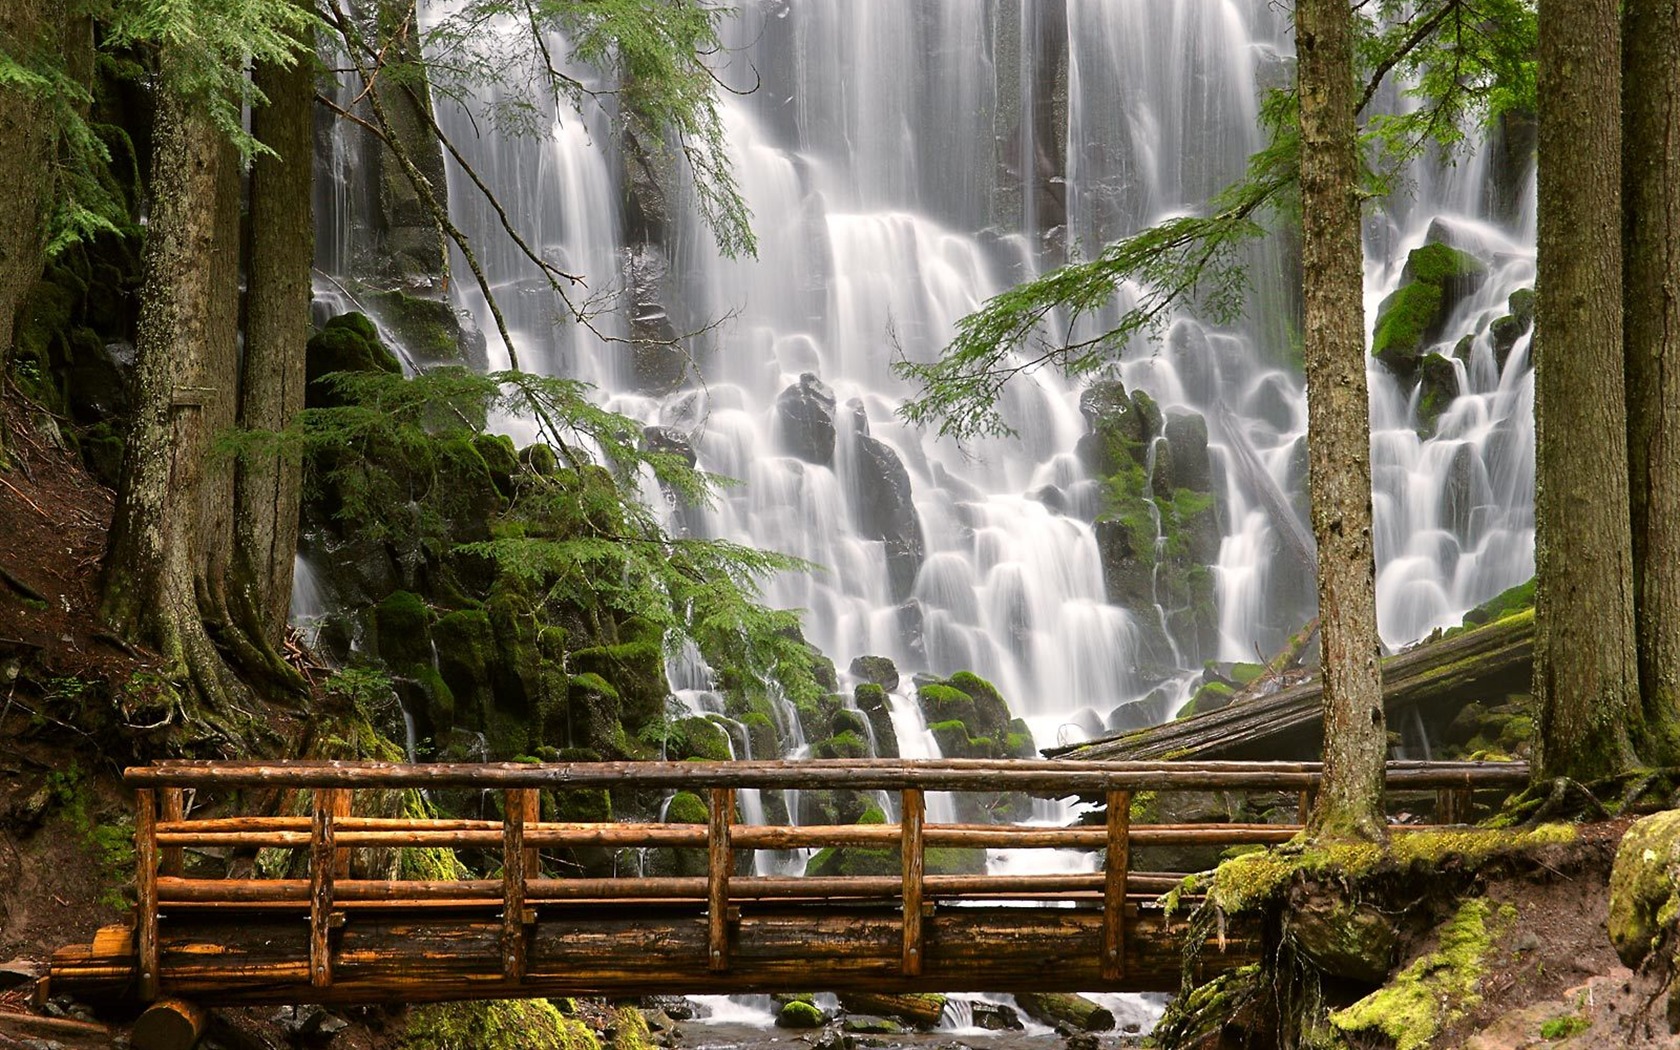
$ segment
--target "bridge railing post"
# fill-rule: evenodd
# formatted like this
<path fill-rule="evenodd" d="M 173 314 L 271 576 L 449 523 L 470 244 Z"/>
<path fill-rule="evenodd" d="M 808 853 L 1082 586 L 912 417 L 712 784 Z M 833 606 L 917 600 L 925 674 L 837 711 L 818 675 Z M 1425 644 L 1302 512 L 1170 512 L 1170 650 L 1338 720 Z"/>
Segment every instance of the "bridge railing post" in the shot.
<path fill-rule="evenodd" d="M 733 851 L 731 839 L 731 826 L 735 805 L 735 791 L 729 788 L 712 788 L 709 797 L 708 861 L 708 965 L 712 971 L 723 971 L 729 968 L 729 882 L 733 867 Z"/>
<path fill-rule="evenodd" d="M 1102 973 L 1104 980 L 1117 981 L 1123 978 L 1125 970 L 1125 907 L 1130 858 L 1129 847 L 1131 793 L 1127 791 L 1109 791 L 1106 798 L 1107 836 L 1103 907 L 1103 938 Z"/>
<path fill-rule="evenodd" d="M 335 880 L 340 864 L 340 851 L 336 844 L 336 823 L 342 809 L 348 811 L 348 789 L 323 788 L 313 790 L 309 867 L 310 883 L 310 960 L 310 982 L 312 987 L 323 988 L 332 985 L 331 931 L 343 918 L 334 912 Z"/>
<path fill-rule="evenodd" d="M 158 894 L 157 794 L 154 790 L 144 788 L 136 790 L 135 832 L 136 888 L 136 943 L 139 998 L 144 1002 L 150 1002 L 157 998 L 159 989 Z"/>
<path fill-rule="evenodd" d="M 504 794 L 503 843 L 503 891 L 502 974 L 505 979 L 516 982 L 523 981 L 527 971 L 526 930 L 535 917 L 526 905 L 528 880 L 535 850 L 525 846 L 525 824 L 532 811 L 539 811 L 540 800 L 536 789 L 508 789 Z"/>
<path fill-rule="evenodd" d="M 901 842 L 903 931 L 902 972 L 907 976 L 920 976 L 923 965 L 923 907 L 925 860 L 923 837 L 925 818 L 925 796 L 920 788 L 905 788 L 901 797 Z"/>
<path fill-rule="evenodd" d="M 180 788 L 163 788 L 158 794 L 161 811 L 161 821 L 166 823 L 182 821 L 185 815 L 185 805 L 184 790 Z M 159 851 L 161 875 L 178 877 L 184 874 L 184 848 L 179 846 L 164 846 Z"/>

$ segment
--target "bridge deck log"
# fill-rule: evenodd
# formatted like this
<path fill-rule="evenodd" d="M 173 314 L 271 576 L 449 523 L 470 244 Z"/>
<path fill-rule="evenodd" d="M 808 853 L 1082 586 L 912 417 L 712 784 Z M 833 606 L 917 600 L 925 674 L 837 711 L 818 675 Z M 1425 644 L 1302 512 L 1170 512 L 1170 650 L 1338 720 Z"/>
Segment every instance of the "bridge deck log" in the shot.
<path fill-rule="evenodd" d="M 205 1003 L 370 1003 L 593 993 L 614 995 L 770 992 L 809 985 L 815 973 L 833 991 L 941 991 L 990 988 L 1172 991 L 1180 988 L 1185 924 L 1136 898 L 1127 902 L 1124 981 L 1102 975 L 1103 910 L 1009 907 L 941 908 L 924 921 L 922 973 L 903 974 L 902 912 L 896 907 L 785 906 L 744 908 L 731 933 L 728 971 L 696 964 L 707 956 L 711 928 L 704 906 L 540 907 L 530 929 L 523 981 L 504 977 L 501 918 L 479 912 L 357 916 L 343 926 L 334 941 L 331 985 L 312 985 L 308 926 L 284 915 L 208 913 L 169 920 L 161 926 L 159 993 Z M 96 999 L 121 994 L 134 980 L 133 958 L 71 958 L 62 953 L 54 961 L 54 991 Z M 1209 945 L 1206 976 L 1257 960 L 1257 932 L 1228 926 L 1225 951 Z"/>

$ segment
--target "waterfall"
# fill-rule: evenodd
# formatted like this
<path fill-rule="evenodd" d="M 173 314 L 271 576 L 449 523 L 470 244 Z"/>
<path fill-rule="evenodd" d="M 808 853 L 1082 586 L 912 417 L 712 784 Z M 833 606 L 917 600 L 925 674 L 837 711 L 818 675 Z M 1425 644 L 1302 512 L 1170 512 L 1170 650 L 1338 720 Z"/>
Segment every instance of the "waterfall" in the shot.
<path fill-rule="evenodd" d="M 604 306 L 589 327 L 577 324 L 457 166 L 449 166 L 449 204 L 500 297 L 524 367 L 588 380 L 611 408 L 682 435 L 704 469 L 743 480 L 708 509 L 681 508 L 680 530 L 788 552 L 825 569 L 773 578 L 767 601 L 803 611 L 806 636 L 842 666 L 859 653 L 886 655 L 908 672 L 972 670 L 993 681 L 1044 746 L 1101 730 L 1118 704 L 1148 696 L 1157 718 L 1171 714 L 1202 658 L 1253 659 L 1311 616 L 1312 580 L 1284 555 L 1303 513 L 1305 400 L 1294 352 L 1293 266 L 1275 239 L 1248 250 L 1252 286 L 1237 322 L 1217 327 L 1183 310 L 1163 344 L 1135 338 L 1110 371 L 1130 390 L 1146 392 L 1167 418 L 1204 417 L 1220 535 L 1208 565 L 1218 612 L 1214 645 L 1184 635 L 1152 577 L 1139 608 L 1111 604 L 1097 530 L 1098 486 L 1079 456 L 1081 387 L 1043 370 L 1018 377 L 1004 397 L 1015 435 L 958 445 L 904 425 L 895 411 L 914 392 L 891 371 L 895 359 L 933 360 L 963 317 L 1012 284 L 1163 217 L 1197 209 L 1265 143 L 1256 119 L 1262 90 L 1288 81 L 1292 59 L 1286 18 L 1261 0 L 1162 5 L 1141 0 L 944 0 L 914 6 L 877 0 L 779 0 L 733 5 L 715 67 L 730 151 L 760 244 L 756 259 L 718 254 L 679 164 L 666 174 L 663 233 L 626 220 L 625 201 L 640 192 L 609 75 L 568 64 L 582 101 L 538 99 L 537 135 L 513 135 L 483 117 L 499 94 L 457 85 L 437 98 L 437 119 L 542 258 L 587 279 L 571 298 Z M 1403 646 L 1530 574 L 1532 562 L 1532 388 L 1524 335 L 1507 355 L 1495 355 L 1488 330 L 1513 289 L 1532 282 L 1532 191 L 1495 203 L 1493 160 L 1476 153 L 1449 168 L 1430 158 L 1413 165 L 1414 194 L 1398 196 L 1367 221 L 1367 327 L 1399 280 L 1409 250 L 1442 239 L 1489 260 L 1490 278 L 1455 307 L 1438 338 L 1455 356 L 1456 395 L 1432 427 L 1421 424 L 1418 390 L 1373 361 L 1370 368 L 1380 621 L 1386 643 Z M 322 251 L 322 269 L 346 265 L 359 199 L 344 176 L 321 190 L 336 232 Z M 652 365 L 612 339 L 650 322 L 690 337 L 680 361 Z M 473 282 L 455 280 L 451 294 L 489 331 L 493 326 Z M 358 156 L 351 138 L 333 142 L 332 169 L 343 176 Z M 809 433 L 812 405 L 830 422 Z M 1152 507 L 1157 551 L 1166 536 Z"/>

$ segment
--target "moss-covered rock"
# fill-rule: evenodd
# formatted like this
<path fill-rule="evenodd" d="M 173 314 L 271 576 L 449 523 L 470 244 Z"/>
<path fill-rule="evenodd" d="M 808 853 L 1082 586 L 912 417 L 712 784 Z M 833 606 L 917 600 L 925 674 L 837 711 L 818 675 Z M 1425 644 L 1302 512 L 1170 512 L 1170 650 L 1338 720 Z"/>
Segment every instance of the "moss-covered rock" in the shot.
<path fill-rule="evenodd" d="M 698 759 L 712 761 L 726 761 L 734 757 L 728 733 L 722 726 L 704 717 L 690 716 L 681 719 L 674 724 L 668 758 L 677 759 Z"/>
<path fill-rule="evenodd" d="M 375 650 L 386 665 L 399 673 L 421 665 L 431 666 L 430 610 L 418 595 L 407 591 L 396 591 L 380 601 L 372 611 L 373 638 Z"/>
<path fill-rule="evenodd" d="M 1392 919 L 1375 906 L 1338 895 L 1319 893 L 1309 897 L 1298 907 L 1290 909 L 1285 916 L 1286 934 L 1296 949 L 1310 962 L 1324 972 L 1370 984 L 1382 983 L 1392 967 L 1398 942 L 1398 931 Z"/>
<path fill-rule="evenodd" d="M 826 1020 L 823 1011 L 811 1002 L 794 998 L 782 1004 L 776 1018 L 776 1027 L 799 1030 L 821 1028 Z"/>
<path fill-rule="evenodd" d="M 1373 332 L 1372 355 L 1403 378 L 1413 375 L 1432 340 L 1438 338 L 1442 326 L 1454 307 L 1487 279 L 1487 267 L 1470 254 L 1443 243 L 1429 243 L 1411 252 L 1402 274 L 1402 285 L 1379 305 Z"/>
<path fill-rule="evenodd" d="M 309 341 L 306 350 L 306 407 L 314 408 L 339 406 L 348 403 L 322 377 L 333 373 L 378 372 L 400 375 L 401 367 L 397 359 L 381 342 L 375 325 L 364 314 L 353 312 L 332 317 Z"/>
<path fill-rule="evenodd" d="M 1611 941 L 1623 963 L 1635 969 L 1672 940 L 1680 912 L 1680 810 L 1669 810 L 1639 819 L 1630 827 L 1620 842 L 1611 872 L 1608 929 Z"/>
<path fill-rule="evenodd" d="M 473 443 L 498 491 L 506 498 L 513 498 L 513 478 L 519 471 L 520 463 L 511 438 L 498 434 L 480 434 L 473 439 Z"/>
<path fill-rule="evenodd" d="M 542 999 L 427 1004 L 413 1009 L 404 1018 L 396 1043 L 403 1050 L 602 1050 L 594 1034 L 581 1020 L 563 1015 L 550 1001 Z"/>
<path fill-rule="evenodd" d="M 499 653 L 488 614 L 478 608 L 451 612 L 439 618 L 432 629 L 438 671 L 453 693 L 459 710 L 462 704 L 474 705 L 482 709 L 488 708 L 493 699 L 492 670 L 497 664 Z M 496 755 L 499 760 L 513 755 Z"/>
<path fill-rule="evenodd" d="M 854 658 L 849 667 L 849 673 L 867 683 L 871 683 L 889 692 L 898 688 L 900 676 L 895 664 L 890 658 L 880 656 L 864 655 Z"/>
<path fill-rule="evenodd" d="M 1475 607 L 1464 615 L 1462 622 L 1464 626 L 1476 626 L 1493 622 L 1513 613 L 1534 607 L 1536 579 L 1531 578 L 1525 582 L 1509 589 Z"/>
<path fill-rule="evenodd" d="M 463 329 L 461 320 L 450 303 L 441 299 L 412 294 L 402 290 L 369 291 L 362 295 L 395 340 L 412 355 L 425 363 L 456 362 L 463 359 Z"/>

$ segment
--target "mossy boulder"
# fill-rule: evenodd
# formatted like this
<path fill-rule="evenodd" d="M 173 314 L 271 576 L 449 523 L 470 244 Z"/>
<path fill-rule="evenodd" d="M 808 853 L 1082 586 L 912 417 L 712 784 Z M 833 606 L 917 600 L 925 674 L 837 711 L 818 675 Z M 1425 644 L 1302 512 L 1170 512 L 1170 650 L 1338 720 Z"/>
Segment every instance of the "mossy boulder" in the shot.
<path fill-rule="evenodd" d="M 498 434 L 479 434 L 472 441 L 499 493 L 507 499 L 513 496 L 513 477 L 519 472 L 520 462 L 511 438 Z"/>
<path fill-rule="evenodd" d="M 1443 243 L 1430 243 L 1412 251 L 1402 273 L 1402 285 L 1379 305 L 1373 333 L 1371 354 L 1403 379 L 1413 376 L 1432 342 L 1439 338 L 1444 322 L 1456 306 L 1485 282 L 1488 268 L 1473 255 Z"/>
<path fill-rule="evenodd" d="M 729 736 L 724 728 L 708 718 L 697 716 L 689 716 L 676 721 L 668 755 L 672 759 L 696 759 L 712 761 L 727 761 L 734 757 Z"/>
<path fill-rule="evenodd" d="M 854 658 L 849 667 L 849 672 L 866 683 L 870 683 L 880 687 L 885 691 L 890 692 L 897 689 L 900 681 L 900 676 L 895 664 L 890 658 L 880 656 L 865 655 Z"/>
<path fill-rule="evenodd" d="M 451 612 L 439 618 L 433 627 L 438 672 L 453 692 L 457 702 L 487 707 L 493 699 L 493 671 L 497 664 L 499 653 L 488 614 L 478 608 Z"/>
<path fill-rule="evenodd" d="M 1462 620 L 1464 626 L 1477 626 L 1493 622 L 1510 614 L 1534 607 L 1536 580 L 1531 579 L 1504 591 L 1466 613 Z"/>
<path fill-rule="evenodd" d="M 866 737 L 854 731 L 845 731 L 834 735 L 814 745 L 811 753 L 814 758 L 823 759 L 857 759 L 870 757 L 869 743 Z"/>
<path fill-rule="evenodd" d="M 1533 288 L 1523 288 L 1512 292 L 1507 301 L 1509 313 L 1495 320 L 1490 327 L 1490 340 L 1497 364 L 1502 371 L 1520 337 L 1529 333 L 1533 328 L 1535 294 Z"/>
<path fill-rule="evenodd" d="M 602 1050 L 592 1030 L 581 1020 L 563 1015 L 552 1002 L 544 999 L 530 999 L 426 1004 L 406 1013 L 394 1043 L 401 1050 Z"/>
<path fill-rule="evenodd" d="M 1417 367 L 1418 383 L 1417 423 L 1419 436 L 1427 437 L 1435 433 L 1440 416 L 1460 392 L 1457 369 L 1452 360 L 1440 353 L 1430 353 L 1423 356 Z"/>
<path fill-rule="evenodd" d="M 348 403 L 322 377 L 336 373 L 373 372 L 400 374 L 402 370 L 397 358 L 380 341 L 376 326 L 364 314 L 353 312 L 332 317 L 308 342 L 306 350 L 306 407 L 314 408 L 339 406 Z"/>
<path fill-rule="evenodd" d="M 826 1020 L 823 1011 L 811 1002 L 799 999 L 793 999 L 782 1004 L 776 1018 L 776 1027 L 799 1030 L 821 1028 Z"/>
<path fill-rule="evenodd" d="M 470 356 L 463 345 L 463 325 L 453 306 L 442 298 L 431 298 L 401 290 L 367 291 L 363 296 L 394 339 L 414 357 L 425 363 L 459 362 Z"/>
<path fill-rule="evenodd" d="M 421 665 L 430 667 L 432 660 L 430 625 L 431 613 L 425 602 L 416 594 L 406 591 L 396 591 L 380 601 L 372 610 L 372 622 L 374 647 L 379 656 L 392 671 L 399 674 Z"/>
<path fill-rule="evenodd" d="M 651 723 L 663 718 L 669 690 L 665 677 L 663 650 L 656 640 L 643 638 L 610 645 L 593 646 L 576 650 L 570 656 L 571 665 L 577 673 L 595 675 L 612 684 L 620 700 L 620 714 L 626 731 L 634 737 Z"/>
<path fill-rule="evenodd" d="M 1478 898 L 1465 901 L 1452 918 L 1439 928 L 1437 948 L 1418 957 L 1376 991 L 1345 1008 L 1328 1014 L 1332 1027 L 1347 1035 L 1380 1035 L 1397 1050 L 1420 1050 L 1433 1044 L 1434 1038 L 1481 1002 L 1480 986 L 1494 942 L 1514 923 L 1517 914 L 1508 906 L 1496 910 L 1488 901 Z"/>
<path fill-rule="evenodd" d="M 1631 968 L 1638 968 L 1658 950 L 1669 950 L 1680 912 L 1680 810 L 1669 810 L 1639 819 L 1625 833 L 1618 848 L 1611 872 L 1608 928 L 1610 939 L 1621 960 Z M 1665 965 L 1672 967 L 1672 960 L 1665 960 Z"/>

